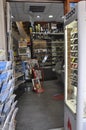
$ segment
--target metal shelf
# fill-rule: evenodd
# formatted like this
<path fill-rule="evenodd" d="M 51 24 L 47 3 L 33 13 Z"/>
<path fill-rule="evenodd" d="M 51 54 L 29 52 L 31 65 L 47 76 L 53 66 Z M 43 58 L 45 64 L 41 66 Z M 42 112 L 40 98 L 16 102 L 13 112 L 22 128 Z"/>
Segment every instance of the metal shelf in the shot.
<path fill-rule="evenodd" d="M 17 79 L 23 76 L 24 76 L 24 74 L 18 73 L 19 74 L 15 75 L 15 79 Z"/>
<path fill-rule="evenodd" d="M 14 91 L 15 90 L 17 89 L 19 85 L 23 84 L 25 81 L 26 80 L 21 81 L 23 80 L 19 80 L 15 85 Z"/>
<path fill-rule="evenodd" d="M 37 34 L 42 35 L 40 34 L 47 35 L 64 35 L 64 33 L 63 32 L 57 33 L 50 33 L 38 32 L 32 32 L 32 34 Z"/>

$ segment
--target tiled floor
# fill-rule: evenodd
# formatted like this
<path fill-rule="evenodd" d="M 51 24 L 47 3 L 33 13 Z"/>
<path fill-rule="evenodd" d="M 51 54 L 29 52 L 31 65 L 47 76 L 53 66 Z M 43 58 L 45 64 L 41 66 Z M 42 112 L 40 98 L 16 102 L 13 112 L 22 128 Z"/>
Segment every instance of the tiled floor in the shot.
<path fill-rule="evenodd" d="M 57 80 L 53 80 L 51 81 L 45 81 L 44 84 L 45 92 L 41 94 L 38 94 L 31 91 L 27 91 L 20 97 L 18 105 L 19 109 L 17 116 L 17 123 L 16 130 L 47 130 L 52 129 L 59 128 L 63 127 L 64 117 L 64 101 L 62 100 L 57 100 L 53 99 L 53 96 L 56 94 L 63 93 L 64 91 L 64 87 L 60 84 L 57 83 Z"/>

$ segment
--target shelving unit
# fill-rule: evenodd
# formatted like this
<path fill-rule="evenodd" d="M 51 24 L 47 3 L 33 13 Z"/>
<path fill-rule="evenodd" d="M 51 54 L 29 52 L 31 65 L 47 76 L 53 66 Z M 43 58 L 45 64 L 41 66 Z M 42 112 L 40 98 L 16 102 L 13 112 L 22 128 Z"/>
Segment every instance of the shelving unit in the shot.
<path fill-rule="evenodd" d="M 26 76 L 26 69 L 24 72 L 24 66 L 23 66 L 25 61 L 28 61 L 29 58 L 31 58 L 30 45 L 29 46 L 26 39 L 23 40 L 22 38 L 19 42 L 17 41 L 13 41 L 13 45 L 14 57 L 14 69 L 15 83 L 15 90 L 21 85 L 25 82 L 26 78 L 25 80 Z"/>
<path fill-rule="evenodd" d="M 15 84 L 15 90 L 22 84 L 25 82 L 23 68 L 23 63 L 21 62 L 23 62 L 20 55 L 19 54 L 18 47 L 19 49 L 17 42 L 15 46 L 13 43 L 14 49 L 13 47 L 14 51 L 14 70 Z M 22 46 L 21 48 L 25 47 L 26 46 Z"/>
<path fill-rule="evenodd" d="M 23 39 L 25 40 L 20 40 L 18 44 L 18 53 L 21 58 L 22 61 L 25 61 L 29 59 L 27 58 L 31 58 L 31 44 L 29 43 L 28 45 L 28 39 Z M 29 42 L 30 42 L 30 41 L 29 40 Z"/>
<path fill-rule="evenodd" d="M 65 88 L 65 98 L 64 117 L 64 129 L 67 130 L 85 130 L 86 128 L 86 89 L 85 78 L 86 74 L 85 70 L 86 66 L 86 59 L 85 61 L 86 50 L 83 48 L 86 48 L 85 42 L 86 42 L 85 38 L 86 36 L 86 20 L 85 22 L 86 16 L 85 18 L 86 12 L 85 8 L 86 10 L 85 4 L 86 6 L 86 1 L 80 1 L 75 8 L 65 15 L 64 21 L 65 27 L 65 46 L 66 44 L 65 51 Z M 82 13 L 81 11 L 82 9 Z"/>
<path fill-rule="evenodd" d="M 10 124 L 11 121 L 11 125 L 12 125 L 10 129 L 11 129 L 15 128 L 14 124 L 15 120 L 15 117 L 18 110 L 18 108 L 16 108 L 17 101 L 15 101 L 15 99 L 16 95 L 14 94 L 12 93 L 14 93 L 15 83 L 15 79 L 13 75 L 13 66 L 12 61 L 0 61 L 0 89 L 1 87 L 0 92 L 0 130 L 9 130 Z M 17 112 L 14 114 L 15 110 Z M 13 117 L 14 116 L 14 119 Z"/>
<path fill-rule="evenodd" d="M 42 61 L 45 55 L 46 56 L 47 54 L 48 58 L 44 66 L 46 67 L 47 66 L 51 66 L 49 67 L 55 66 L 57 62 L 62 62 L 64 59 L 64 34 L 63 32 L 59 33 L 61 32 L 57 33 L 49 33 L 37 32 L 33 32 L 32 35 L 33 51 L 33 57 L 36 56 L 38 60 L 40 65 L 42 64 Z M 37 43 L 35 42 L 38 42 L 38 45 L 36 46 Z M 43 40 L 43 44 L 42 42 Z"/>
<path fill-rule="evenodd" d="M 14 75 L 16 79 L 24 75 L 22 62 L 21 58 L 17 56 L 15 60 L 14 61 L 14 72 L 15 70 Z"/>
<path fill-rule="evenodd" d="M 19 74 L 18 72 L 15 76 L 15 91 L 17 89 L 19 85 L 23 84 L 25 81 L 24 73 L 19 72 Z"/>

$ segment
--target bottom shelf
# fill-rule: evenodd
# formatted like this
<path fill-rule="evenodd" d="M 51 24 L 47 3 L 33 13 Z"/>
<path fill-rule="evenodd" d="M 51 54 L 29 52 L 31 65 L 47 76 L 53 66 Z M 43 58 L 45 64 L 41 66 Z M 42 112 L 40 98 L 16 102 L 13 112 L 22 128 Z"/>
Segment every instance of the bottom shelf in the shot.
<path fill-rule="evenodd" d="M 14 90 L 16 90 L 17 89 L 19 85 L 23 84 L 25 81 L 26 80 L 19 80 L 18 82 L 17 80 Z"/>

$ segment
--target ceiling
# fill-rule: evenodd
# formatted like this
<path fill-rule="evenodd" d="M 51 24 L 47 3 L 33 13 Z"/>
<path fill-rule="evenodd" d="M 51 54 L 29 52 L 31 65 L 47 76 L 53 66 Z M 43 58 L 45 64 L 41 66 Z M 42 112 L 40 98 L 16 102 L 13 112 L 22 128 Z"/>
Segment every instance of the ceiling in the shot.
<path fill-rule="evenodd" d="M 30 21 L 32 23 L 36 21 L 47 21 L 45 22 L 50 21 L 50 22 L 53 21 L 62 22 L 63 20 L 62 21 L 62 17 L 64 14 L 64 4 L 63 2 L 53 3 L 36 3 L 32 2 L 34 3 L 26 2 L 10 2 L 11 7 L 11 11 L 13 18 L 14 16 L 13 21 L 24 21 L 22 22 L 26 21 Z M 34 9 L 35 7 L 35 12 L 30 10 L 31 6 L 35 6 Z M 53 15 L 53 18 L 49 18 L 49 15 Z M 44 9 L 44 10 L 43 12 L 38 9 L 42 9 L 40 10 Z M 37 16 L 40 16 L 38 19 Z"/>

